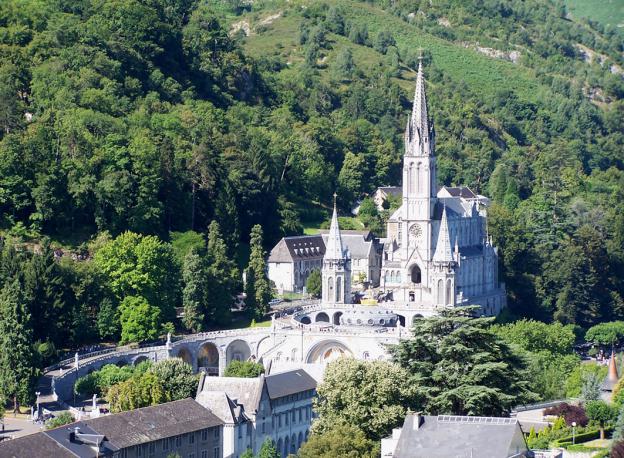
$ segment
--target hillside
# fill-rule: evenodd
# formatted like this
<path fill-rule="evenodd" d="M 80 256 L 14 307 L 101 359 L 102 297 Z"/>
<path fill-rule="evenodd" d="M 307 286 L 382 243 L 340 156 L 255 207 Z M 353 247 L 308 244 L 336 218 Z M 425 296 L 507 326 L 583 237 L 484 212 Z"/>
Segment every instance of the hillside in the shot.
<path fill-rule="evenodd" d="M 8 261 L 13 243 L 46 249 L 45 237 L 90 256 L 126 231 L 158 237 L 165 257 L 177 249 L 173 264 L 181 266 L 190 245 L 203 251 L 207 226 L 217 221 L 227 249 L 222 257 L 246 259 L 249 234 L 256 224 L 263 226 L 265 249 L 283 236 L 310 231 L 324 221 L 335 190 L 343 213 L 382 185 L 398 185 L 401 175 L 402 135 L 410 106 L 417 63 L 421 54 L 426 71 L 430 109 L 436 124 L 439 181 L 466 185 L 493 198 L 489 229 L 501 251 L 501 272 L 509 292 L 510 314 L 588 326 L 605 319 L 624 318 L 624 122 L 623 37 L 597 24 L 570 20 L 568 11 L 556 2 L 538 0 L 438 1 L 304 1 L 268 0 L 249 3 L 160 0 L 86 0 L 78 1 L 7 0 L 0 4 L 0 208 Z M 53 308 L 45 320 L 53 323 L 59 314 L 90 320 L 91 335 L 71 332 L 72 343 L 93 340 L 102 297 L 109 301 L 105 312 L 114 317 L 121 298 L 112 293 L 105 275 L 90 262 L 67 262 L 57 280 L 64 286 L 64 307 Z M 177 272 L 161 305 L 169 312 L 183 301 L 182 289 L 191 280 Z M 64 345 L 61 329 L 47 330 L 42 324 L 35 339 Z M 354 220 L 382 232 L 387 211 Z M 2 282 L 12 280 L 13 265 L 6 260 Z"/>
<path fill-rule="evenodd" d="M 590 19 L 611 27 L 620 28 L 624 27 L 624 2 L 620 0 L 566 0 L 565 3 L 571 15 L 575 19 Z"/>

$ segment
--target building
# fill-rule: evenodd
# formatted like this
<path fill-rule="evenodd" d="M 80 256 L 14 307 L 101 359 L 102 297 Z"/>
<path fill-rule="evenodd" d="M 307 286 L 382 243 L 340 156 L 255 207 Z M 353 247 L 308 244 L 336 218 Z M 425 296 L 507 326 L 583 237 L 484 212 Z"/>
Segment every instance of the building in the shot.
<path fill-rule="evenodd" d="M 222 421 L 191 398 L 73 423 L 51 430 L 41 432 L 0 443 L 0 457 L 15 458 L 77 458 L 105 457 L 122 458 L 137 458 L 141 457 L 166 458 L 176 453 L 183 457 L 206 458 L 221 458 L 223 454 Z"/>
<path fill-rule="evenodd" d="M 470 458 L 474 457 L 485 458 L 522 458 L 531 456 L 519 424 L 515 418 L 454 416 L 443 415 L 435 416 L 427 416 L 416 413 L 407 415 L 402 428 L 395 429 L 391 437 L 382 439 L 381 458 Z"/>
<path fill-rule="evenodd" d="M 386 187 L 378 187 L 373 196 L 373 200 L 376 206 L 378 211 L 383 212 L 385 203 L 388 201 L 389 197 L 402 198 L 402 186 L 388 186 Z"/>
<path fill-rule="evenodd" d="M 486 198 L 482 199 L 467 188 L 438 187 L 436 171 L 435 138 L 435 129 L 428 116 L 423 69 L 420 63 L 418 71 L 415 96 L 411 115 L 407 123 L 405 134 L 405 151 L 403 161 L 402 204 L 389 218 L 382 262 L 381 283 L 393 301 L 403 303 L 414 309 L 434 309 L 441 306 L 480 305 L 484 314 L 496 316 L 505 305 L 505 287 L 498 280 L 498 254 L 487 232 Z"/>
<path fill-rule="evenodd" d="M 249 448 L 256 454 L 266 438 L 271 438 L 284 458 L 291 453 L 296 453 L 302 443 L 307 440 L 312 418 L 312 402 L 316 394 L 317 381 L 302 368 L 255 378 L 221 377 L 201 377 L 196 399 L 198 403 L 209 409 L 225 423 L 224 432 L 224 458 L 237 458 Z"/>
<path fill-rule="evenodd" d="M 321 270 L 329 234 L 329 230 L 321 230 L 318 235 L 283 237 L 271 251 L 268 258 L 268 276 L 280 292 L 301 292 L 305 286 L 308 277 L 313 270 Z M 381 264 L 382 246 L 370 231 L 351 231 L 341 231 L 342 242 L 349 251 L 351 258 L 352 275 L 354 280 L 362 278 L 372 286 L 378 286 L 381 273 Z"/>
<path fill-rule="evenodd" d="M 618 382 L 619 378 L 615 356 L 613 350 L 610 359 L 608 369 L 608 373 L 606 377 L 601 385 L 601 397 L 605 402 L 610 402 L 612 398 L 613 392 Z"/>

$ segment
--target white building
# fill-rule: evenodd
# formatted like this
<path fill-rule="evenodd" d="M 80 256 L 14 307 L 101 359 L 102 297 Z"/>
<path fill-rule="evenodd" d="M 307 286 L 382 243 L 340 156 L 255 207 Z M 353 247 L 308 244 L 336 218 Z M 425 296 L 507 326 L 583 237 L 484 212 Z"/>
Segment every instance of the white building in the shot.
<path fill-rule="evenodd" d="M 411 116 L 406 127 L 403 166 L 402 205 L 389 219 L 382 263 L 381 285 L 388 292 L 391 301 L 405 304 L 416 313 L 416 309 L 433 309 L 440 306 L 481 305 L 484 314 L 496 316 L 505 305 L 505 287 L 498 280 L 498 260 L 497 251 L 487 233 L 486 212 L 487 199 L 476 195 L 467 188 L 438 188 L 436 172 L 435 131 L 428 118 L 424 79 L 422 65 L 419 65 L 414 102 Z"/>

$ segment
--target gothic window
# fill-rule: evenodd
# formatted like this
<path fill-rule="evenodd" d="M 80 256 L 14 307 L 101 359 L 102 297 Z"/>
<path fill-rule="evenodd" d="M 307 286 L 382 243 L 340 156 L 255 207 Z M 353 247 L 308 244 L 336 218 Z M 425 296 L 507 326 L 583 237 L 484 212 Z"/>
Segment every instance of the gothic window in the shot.
<path fill-rule="evenodd" d="M 396 282 L 399 283 L 401 282 L 401 273 L 399 270 L 396 275 Z"/>
<path fill-rule="evenodd" d="M 336 302 L 342 302 L 341 293 L 342 295 L 342 278 L 340 277 L 336 279 Z"/>
<path fill-rule="evenodd" d="M 330 300 L 331 301 L 334 296 L 334 282 L 332 277 L 329 277 L 327 281 L 328 283 L 328 300 Z"/>
<path fill-rule="evenodd" d="M 390 275 L 390 282 L 393 283 L 395 282 L 395 274 L 393 270 Z"/>
<path fill-rule="evenodd" d="M 412 290 L 410 293 L 409 291 L 409 300 L 410 302 L 414 302 L 415 300 L 415 294 Z"/>
<path fill-rule="evenodd" d="M 446 304 L 450 306 L 451 304 L 452 306 L 452 289 L 451 280 L 449 279 L 447 279 L 446 286 Z"/>
<path fill-rule="evenodd" d="M 409 188 L 409 193 L 413 195 L 415 191 L 415 176 L 413 172 L 413 163 L 410 163 L 409 168 L 408 178 Z"/>
<path fill-rule="evenodd" d="M 439 278 L 437 286 L 437 303 L 440 304 L 444 304 L 444 289 L 443 280 Z"/>
<path fill-rule="evenodd" d="M 413 283 L 420 284 L 422 280 L 422 277 L 421 270 L 418 265 L 415 264 L 412 268 L 411 271 L 411 280 Z"/>
<path fill-rule="evenodd" d="M 417 179 L 416 186 L 416 190 L 419 194 L 420 193 L 422 192 L 422 188 L 423 178 L 421 175 L 421 165 L 420 161 L 417 165 L 417 173 L 416 175 Z"/>

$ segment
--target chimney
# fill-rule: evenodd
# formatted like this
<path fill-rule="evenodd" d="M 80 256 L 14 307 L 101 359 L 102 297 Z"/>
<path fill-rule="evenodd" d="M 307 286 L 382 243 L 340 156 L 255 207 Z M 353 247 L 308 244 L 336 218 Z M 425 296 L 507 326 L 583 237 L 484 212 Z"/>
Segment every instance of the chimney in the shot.
<path fill-rule="evenodd" d="M 415 412 L 413 415 L 413 430 L 419 430 L 421 424 L 423 419 L 422 412 Z"/>

